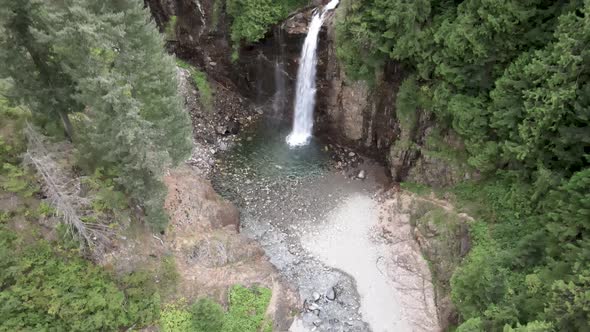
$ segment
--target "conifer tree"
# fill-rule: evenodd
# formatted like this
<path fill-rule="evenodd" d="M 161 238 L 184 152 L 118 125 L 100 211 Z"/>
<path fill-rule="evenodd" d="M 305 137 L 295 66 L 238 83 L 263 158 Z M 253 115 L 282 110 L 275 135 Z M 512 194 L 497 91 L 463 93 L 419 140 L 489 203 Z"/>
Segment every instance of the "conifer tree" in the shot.
<path fill-rule="evenodd" d="M 140 0 L 111 0 L 99 2 L 86 0 L 48 1 L 27 0 L 18 4 L 10 0 L 1 0 L 8 4 L 2 15 L 9 18 L 4 25 L 14 39 L 31 36 L 31 47 L 27 48 L 25 41 L 18 41 L 25 46 L 8 48 L 3 54 L 6 58 L 25 63 L 36 75 L 18 75 L 17 71 L 21 64 L 16 64 L 7 74 L 17 78 L 18 94 L 26 93 L 28 104 L 54 112 L 62 110 L 81 112 L 80 133 L 76 142 L 82 162 L 91 170 L 96 167 L 111 169 L 117 176 L 116 180 L 136 204 L 144 206 L 147 220 L 157 230 L 163 230 L 168 220 L 162 206 L 166 191 L 160 179 L 166 167 L 177 164 L 189 154 L 192 146 L 190 120 L 182 108 L 177 89 L 177 75 L 173 58 L 165 54 L 163 40 Z M 34 58 L 31 50 L 41 49 L 46 56 L 39 61 L 25 61 Z M 44 66 L 51 68 L 52 80 L 38 80 L 42 75 Z M 44 103 L 46 96 L 57 96 L 54 103 Z M 39 85 L 44 94 L 35 94 L 34 84 Z"/>

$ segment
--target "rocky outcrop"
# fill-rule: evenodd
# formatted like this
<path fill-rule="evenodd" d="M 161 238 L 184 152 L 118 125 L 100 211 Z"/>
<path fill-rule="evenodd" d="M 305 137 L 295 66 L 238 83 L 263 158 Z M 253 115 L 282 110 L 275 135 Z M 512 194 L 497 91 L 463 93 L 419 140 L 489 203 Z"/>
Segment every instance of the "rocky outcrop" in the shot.
<path fill-rule="evenodd" d="M 333 139 L 351 146 L 372 152 L 374 157 L 381 159 L 389 147 L 396 133 L 395 108 L 395 94 L 402 77 L 401 67 L 392 64 L 386 68 L 387 74 L 378 79 L 374 86 L 370 86 L 367 82 L 350 80 L 336 57 L 334 18 L 327 20 L 327 25 L 320 48 L 318 74 L 318 100 L 317 104 L 318 130 L 325 132 Z"/>
<path fill-rule="evenodd" d="M 156 282 L 172 282 L 162 279 L 162 270 L 157 266 L 164 258 L 173 261 L 178 273 L 178 280 L 173 281 L 171 297 L 191 302 L 202 297 L 208 297 L 225 304 L 230 286 L 237 284 L 249 287 L 255 285 L 273 289 L 273 298 L 266 314 L 273 322 L 273 331 L 287 331 L 293 319 L 291 313 L 298 305 L 298 295 L 291 289 L 268 259 L 263 250 L 257 243 L 238 232 L 239 214 L 235 206 L 215 193 L 209 181 L 201 176 L 193 167 L 183 165 L 168 172 L 163 179 L 168 189 L 168 194 L 165 201 L 165 208 L 171 218 L 165 234 L 154 235 L 149 229 L 136 225 L 115 240 L 111 251 L 101 257 L 100 264 L 122 275 L 138 270 L 152 272 Z"/>
<path fill-rule="evenodd" d="M 409 181 L 437 187 L 449 186 L 476 175 L 466 166 L 466 158 L 460 154 L 464 149 L 460 140 L 451 130 L 440 130 L 433 113 L 417 110 L 415 123 L 404 129 L 396 112 L 396 101 L 398 90 L 405 77 L 403 66 L 394 62 L 389 62 L 383 68 L 381 73 L 377 73 L 374 84 L 369 84 L 364 81 L 355 81 L 348 78 L 336 55 L 334 17 L 326 21 L 327 26 L 321 42 L 318 71 L 318 99 L 317 106 L 318 122 L 317 129 L 332 140 L 363 150 L 377 159 L 387 161 L 393 180 L 398 181 Z"/>
<path fill-rule="evenodd" d="M 382 222 L 384 233 L 391 243 L 406 243 L 410 246 L 418 245 L 423 257 L 429 262 L 430 274 L 420 273 L 434 286 L 434 298 L 440 330 L 445 331 L 458 322 L 457 312 L 451 300 L 450 294 L 451 290 L 450 281 L 455 270 L 469 251 L 471 244 L 468 231 L 468 224 L 474 220 L 466 214 L 456 212 L 452 205 L 431 195 L 423 196 L 404 191 L 390 191 L 385 194 L 385 204 L 388 208 Z M 406 226 L 410 228 L 408 232 L 410 239 L 400 237 Z"/>
<path fill-rule="evenodd" d="M 410 181 L 438 187 L 448 186 L 477 175 L 464 166 L 466 162 L 450 150 L 462 151 L 461 141 L 450 131 L 440 130 L 433 115 L 426 112 L 418 112 L 416 125 L 411 128 L 402 128 L 398 119 L 395 106 L 399 87 L 405 76 L 402 66 L 393 62 L 387 63 L 371 85 L 363 81 L 355 81 L 348 78 L 336 55 L 334 19 L 336 14 L 331 12 L 320 35 L 318 62 L 316 116 L 315 134 L 335 143 L 342 144 L 364 152 L 375 159 L 387 162 L 393 179 L 397 181 Z M 239 118 L 237 109 L 246 109 L 249 100 L 263 109 L 273 110 L 273 116 L 287 120 L 291 118 L 295 84 L 301 48 L 314 7 L 307 7 L 292 15 L 284 22 L 272 28 L 266 38 L 255 44 L 242 47 L 237 63 L 230 60 L 231 48 L 229 41 L 229 21 L 223 10 L 214 10 L 214 0 L 145 0 L 154 14 L 155 20 L 164 32 L 172 17 L 176 16 L 175 39 L 168 42 L 172 49 L 181 57 L 188 60 L 206 72 L 212 83 L 217 86 L 216 105 L 213 113 L 216 119 L 210 121 L 214 127 L 226 128 L 230 122 L 236 121 L 242 126 L 249 115 Z M 205 112 L 191 112 L 196 127 L 201 126 L 211 116 Z M 277 83 L 279 79 L 286 93 L 281 94 L 281 101 L 277 103 Z M 209 142 L 216 139 L 214 130 L 200 136 Z M 209 153 L 205 153 L 200 164 L 210 162 Z M 229 144 L 224 143 L 215 147 L 227 148 Z M 434 141 L 442 144 L 430 144 Z"/>

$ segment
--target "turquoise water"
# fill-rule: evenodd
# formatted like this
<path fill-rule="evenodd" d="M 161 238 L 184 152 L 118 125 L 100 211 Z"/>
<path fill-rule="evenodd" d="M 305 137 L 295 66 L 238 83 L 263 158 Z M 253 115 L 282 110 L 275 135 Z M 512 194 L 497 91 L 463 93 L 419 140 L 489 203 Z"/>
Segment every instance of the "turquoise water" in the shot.
<path fill-rule="evenodd" d="M 308 145 L 295 147 L 291 147 L 284 141 L 290 130 L 286 125 L 275 122 L 263 120 L 254 127 L 240 134 L 242 141 L 221 156 L 221 164 L 222 168 L 233 173 L 240 172 L 248 172 L 248 177 L 276 179 L 287 178 L 291 179 L 324 174 L 327 170 L 329 156 L 319 141 L 313 138 Z"/>

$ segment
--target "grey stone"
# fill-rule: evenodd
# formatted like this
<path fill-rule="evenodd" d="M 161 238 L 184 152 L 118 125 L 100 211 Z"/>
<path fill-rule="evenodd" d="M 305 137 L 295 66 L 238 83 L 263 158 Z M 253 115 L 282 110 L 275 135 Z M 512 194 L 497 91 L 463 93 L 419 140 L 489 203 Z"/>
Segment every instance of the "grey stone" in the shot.
<path fill-rule="evenodd" d="M 317 292 L 313 292 L 312 296 L 314 301 L 317 302 L 320 298 L 320 294 Z"/>
<path fill-rule="evenodd" d="M 220 142 L 218 146 L 220 151 L 224 151 L 228 150 L 229 146 L 228 143 L 221 141 L 223 142 Z"/>
<path fill-rule="evenodd" d="M 366 177 L 366 171 L 364 170 L 360 170 L 357 176 L 358 179 L 365 179 Z"/>
<path fill-rule="evenodd" d="M 230 134 L 231 133 L 233 135 L 237 135 L 240 130 L 240 123 L 237 121 L 233 120 L 228 123 L 227 128 Z"/>
<path fill-rule="evenodd" d="M 220 135 L 224 136 L 229 134 L 229 130 L 228 130 L 227 126 L 220 125 L 215 127 L 215 130 L 218 135 Z"/>
<path fill-rule="evenodd" d="M 335 300 L 337 296 L 336 291 L 334 287 L 331 287 L 326 293 L 326 299 L 331 300 L 329 301 L 333 301 Z"/>

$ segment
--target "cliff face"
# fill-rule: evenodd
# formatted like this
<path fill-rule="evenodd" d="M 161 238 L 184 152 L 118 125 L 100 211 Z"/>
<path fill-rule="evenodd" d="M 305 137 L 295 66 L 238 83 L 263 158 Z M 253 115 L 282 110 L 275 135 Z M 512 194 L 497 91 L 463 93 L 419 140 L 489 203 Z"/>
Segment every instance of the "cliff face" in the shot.
<path fill-rule="evenodd" d="M 377 158 L 387 162 L 393 180 L 414 182 L 437 187 L 452 185 L 474 175 L 465 165 L 465 161 L 460 153 L 454 152 L 463 150 L 461 140 L 451 132 L 446 130 L 439 130 L 436 120 L 433 115 L 426 112 L 417 112 L 415 122 L 411 128 L 402 128 L 396 110 L 396 98 L 401 84 L 406 77 L 401 65 L 394 62 L 387 63 L 371 85 L 364 81 L 349 80 L 336 55 L 334 19 L 328 20 L 321 50 L 318 80 L 318 126 L 320 130 L 339 142 L 361 149 Z"/>
<path fill-rule="evenodd" d="M 386 64 L 372 85 L 362 81 L 353 81 L 348 78 L 336 55 L 336 39 L 334 26 L 335 14 L 331 13 L 325 23 L 321 33 L 318 51 L 317 97 L 315 134 L 334 142 L 352 147 L 387 163 L 394 180 L 415 182 L 433 186 L 448 186 L 474 175 L 455 154 L 448 151 L 462 149 L 461 141 L 453 133 L 438 130 L 436 119 L 429 113 L 419 112 L 414 128 L 401 128 L 396 112 L 396 96 L 405 75 L 401 65 L 393 62 Z M 222 7 L 216 8 L 214 0 L 145 0 L 162 32 L 172 29 L 173 35 L 168 37 L 170 48 L 180 57 L 198 66 L 225 89 L 233 91 L 258 105 L 275 106 L 273 116 L 287 119 L 291 117 L 295 83 L 301 48 L 314 7 L 304 8 L 270 30 L 265 39 L 255 44 L 242 47 L 238 61 L 231 62 L 232 49 L 229 40 L 230 22 Z M 277 89 L 278 83 L 284 87 L 284 93 L 279 95 Z M 175 20 L 175 26 L 170 27 Z"/>

